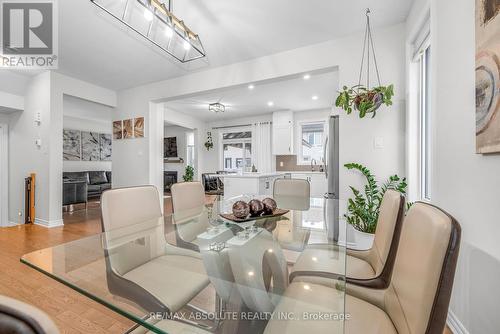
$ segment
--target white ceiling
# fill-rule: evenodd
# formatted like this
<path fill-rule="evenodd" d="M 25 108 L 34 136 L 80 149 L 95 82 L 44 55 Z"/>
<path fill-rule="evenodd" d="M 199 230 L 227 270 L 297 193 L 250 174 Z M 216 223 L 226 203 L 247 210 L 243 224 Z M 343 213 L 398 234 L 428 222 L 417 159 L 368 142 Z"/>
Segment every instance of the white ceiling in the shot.
<path fill-rule="evenodd" d="M 112 89 L 121 89 L 180 76 L 187 72 L 246 60 L 328 40 L 355 32 L 363 30 L 365 22 L 364 9 L 369 6 L 372 10 L 372 22 L 375 27 L 404 21 L 413 0 L 301 0 L 208 0 L 186 0 L 174 2 L 174 13 L 186 22 L 189 27 L 200 35 L 208 56 L 205 60 L 184 67 L 125 27 L 93 5 L 90 0 L 59 0 L 59 72 Z"/>
<path fill-rule="evenodd" d="M 220 90 L 171 101 L 166 103 L 167 108 L 194 116 L 205 121 L 211 122 L 226 119 L 264 114 L 280 110 L 291 110 L 296 111 L 331 108 L 335 94 L 338 89 L 338 70 L 323 73 L 310 73 L 310 79 L 304 80 L 303 74 L 281 80 L 273 80 L 265 82 L 253 83 L 254 89 L 249 89 L 247 85 L 234 87 L 229 89 Z M 227 107 L 224 113 L 215 113 L 208 110 L 208 104 L 219 101 Z M 270 101 L 274 102 L 274 106 L 267 106 Z M 314 95 L 317 99 L 313 100 Z"/>

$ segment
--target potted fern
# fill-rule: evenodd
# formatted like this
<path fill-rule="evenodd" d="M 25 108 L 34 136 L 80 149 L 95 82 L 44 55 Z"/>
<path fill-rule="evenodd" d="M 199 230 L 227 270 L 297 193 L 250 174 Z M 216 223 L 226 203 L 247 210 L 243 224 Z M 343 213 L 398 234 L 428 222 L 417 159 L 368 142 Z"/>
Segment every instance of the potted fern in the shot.
<path fill-rule="evenodd" d="M 366 179 L 366 184 L 363 192 L 351 186 L 350 187 L 354 197 L 348 199 L 347 212 L 344 216 L 347 222 L 354 228 L 356 243 L 362 248 L 369 248 L 372 243 L 377 224 L 381 202 L 385 192 L 389 189 L 397 190 L 405 196 L 407 187 L 406 178 L 402 178 L 397 175 L 391 175 L 380 187 L 371 171 L 366 167 L 357 163 L 348 163 L 343 166 L 350 170 L 356 170 L 362 174 Z"/>

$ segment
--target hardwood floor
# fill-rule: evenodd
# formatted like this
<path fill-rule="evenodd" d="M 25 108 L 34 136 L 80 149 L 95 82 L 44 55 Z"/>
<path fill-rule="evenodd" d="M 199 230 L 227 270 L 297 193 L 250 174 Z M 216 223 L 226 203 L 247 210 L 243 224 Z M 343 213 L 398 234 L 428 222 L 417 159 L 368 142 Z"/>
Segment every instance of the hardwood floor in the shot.
<path fill-rule="evenodd" d="M 0 228 L 0 294 L 14 298 L 36 306 L 46 312 L 55 322 L 62 333 L 122 333 L 132 326 L 132 322 L 99 304 L 21 263 L 19 260 L 22 255 L 36 250 L 53 246 L 95 234 L 100 233 L 100 212 L 99 203 L 91 202 L 87 210 L 81 210 L 63 214 L 65 223 L 63 227 L 49 229 L 35 225 L 26 225 L 4 228 Z M 165 199 L 165 213 L 172 212 L 170 199 Z M 207 197 L 207 201 L 212 201 L 214 197 Z M 443 334 L 451 334 L 448 328 Z"/>
<path fill-rule="evenodd" d="M 89 209 L 64 214 L 65 225 L 62 227 L 49 229 L 35 225 L 24 225 L 0 229 L 0 294 L 15 298 L 36 306 L 45 311 L 55 322 L 62 333 L 122 333 L 132 325 L 130 321 L 82 295 L 21 263 L 19 260 L 22 255 L 36 250 L 61 244 L 100 232 L 100 212 L 99 203 L 89 203 Z"/>

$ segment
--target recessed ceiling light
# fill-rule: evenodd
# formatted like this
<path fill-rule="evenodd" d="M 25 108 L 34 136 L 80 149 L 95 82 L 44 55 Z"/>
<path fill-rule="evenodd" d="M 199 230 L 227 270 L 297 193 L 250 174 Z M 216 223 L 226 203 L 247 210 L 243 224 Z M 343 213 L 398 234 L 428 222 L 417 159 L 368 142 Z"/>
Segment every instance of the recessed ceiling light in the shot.
<path fill-rule="evenodd" d="M 256 87 L 252 84 L 250 84 L 249 86 L 248 84 L 248 89 L 252 90 Z"/>
<path fill-rule="evenodd" d="M 312 288 L 308 285 L 306 284 L 302 287 L 306 290 L 310 290 Z"/>
<path fill-rule="evenodd" d="M 303 77 L 304 80 L 306 80 L 310 79 L 311 75 L 309 74 L 305 74 Z"/>
<path fill-rule="evenodd" d="M 312 96 L 312 100 L 318 100 L 318 96 L 317 95 L 313 95 L 315 96 Z"/>
<path fill-rule="evenodd" d="M 154 15 L 147 7 L 144 12 L 144 18 L 148 21 L 152 21 L 154 17 Z"/>
<path fill-rule="evenodd" d="M 254 272 L 253 271 L 249 271 L 248 274 L 248 276 L 252 276 L 250 277 L 254 276 Z"/>
<path fill-rule="evenodd" d="M 269 101 L 268 103 L 267 101 L 267 105 L 270 107 L 274 106 L 274 102 L 273 101 Z"/>

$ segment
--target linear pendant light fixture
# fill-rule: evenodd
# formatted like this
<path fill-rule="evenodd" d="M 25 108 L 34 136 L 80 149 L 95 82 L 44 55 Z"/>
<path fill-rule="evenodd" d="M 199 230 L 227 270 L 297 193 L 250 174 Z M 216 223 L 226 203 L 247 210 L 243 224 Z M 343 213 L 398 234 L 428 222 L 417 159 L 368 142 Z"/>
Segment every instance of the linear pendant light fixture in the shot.
<path fill-rule="evenodd" d="M 186 26 L 186 24 L 172 13 L 172 0 L 167 1 L 167 5 L 159 0 L 89 0 L 95 5 L 162 50 L 183 64 L 207 56 L 199 36 Z"/>

